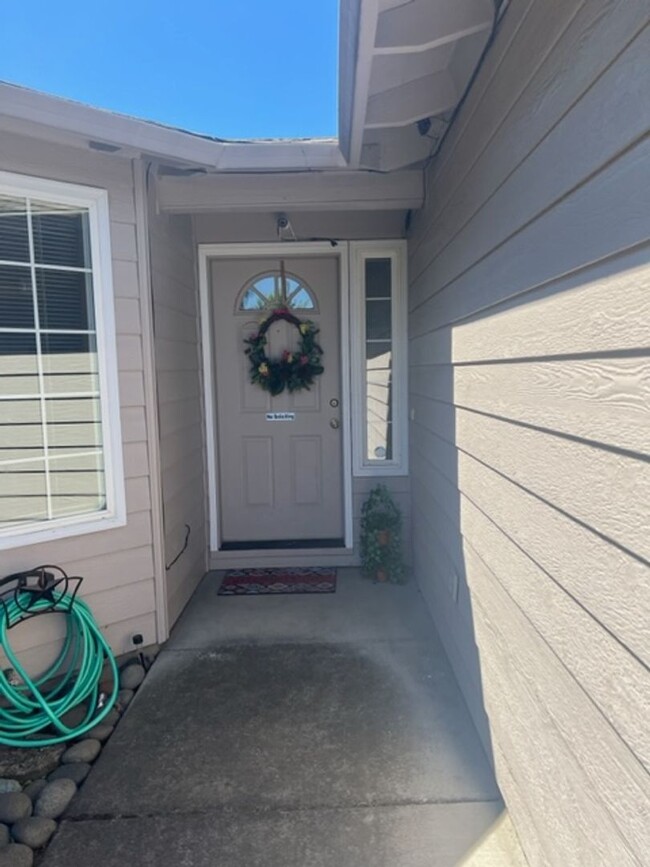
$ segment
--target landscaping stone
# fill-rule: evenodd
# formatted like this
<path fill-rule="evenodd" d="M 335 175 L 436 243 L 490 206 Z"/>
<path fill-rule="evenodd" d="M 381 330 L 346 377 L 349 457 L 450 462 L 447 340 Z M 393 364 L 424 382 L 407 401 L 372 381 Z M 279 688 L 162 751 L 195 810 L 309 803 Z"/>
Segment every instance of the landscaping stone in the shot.
<path fill-rule="evenodd" d="M 38 849 L 44 847 L 49 841 L 56 829 L 57 825 L 55 821 L 49 818 L 36 816 L 20 820 L 12 826 L 11 833 L 15 841 L 26 845 L 33 849 Z"/>
<path fill-rule="evenodd" d="M 11 824 L 19 820 L 30 816 L 32 812 L 32 803 L 29 797 L 25 794 L 21 792 L 0 793 L 0 822 Z"/>
<path fill-rule="evenodd" d="M 69 728 L 73 729 L 78 727 L 85 719 L 88 712 L 88 708 L 86 704 L 81 704 L 72 708 L 61 717 L 61 722 Z"/>
<path fill-rule="evenodd" d="M 6 847 L 10 842 L 10 831 L 8 826 L 4 824 L 0 824 L 0 849 Z"/>
<path fill-rule="evenodd" d="M 87 732 L 87 737 L 98 740 L 98 741 L 102 742 L 108 739 L 114 730 L 114 726 L 102 722 Z"/>
<path fill-rule="evenodd" d="M 101 745 L 100 741 L 94 738 L 87 738 L 74 744 L 67 749 L 61 758 L 62 764 L 68 764 L 81 762 L 90 763 L 96 759 L 101 750 Z"/>
<path fill-rule="evenodd" d="M 129 689 L 134 690 L 143 682 L 146 673 L 144 667 L 139 664 L 130 664 L 125 667 L 120 674 L 120 687 L 123 689 Z"/>
<path fill-rule="evenodd" d="M 35 815 L 47 818 L 55 819 L 63 814 L 77 790 L 77 787 L 73 780 L 68 778 L 61 778 L 48 783 L 37 798 L 35 805 Z"/>
<path fill-rule="evenodd" d="M 118 693 L 116 706 L 119 710 L 124 711 L 128 706 L 132 700 L 134 696 L 134 690 L 130 689 L 121 689 Z"/>
<path fill-rule="evenodd" d="M 65 745 L 56 745 L 50 747 L 25 749 L 21 748 L 0 748 L 0 777 L 16 780 L 21 784 L 43 777 L 58 766 L 61 756 L 65 750 Z"/>
<path fill-rule="evenodd" d="M 46 779 L 39 779 L 30 783 L 25 787 L 24 792 L 31 799 L 33 803 L 47 783 Z"/>
<path fill-rule="evenodd" d="M 102 724 L 106 724 L 108 725 L 115 726 L 120 719 L 120 715 L 119 711 L 115 708 L 113 708 L 102 721 Z"/>
<path fill-rule="evenodd" d="M 67 779 L 73 781 L 78 786 L 85 780 L 91 768 L 90 764 L 82 762 L 69 763 L 71 764 L 62 765 L 50 774 L 48 776 L 48 782 L 59 780 L 63 780 Z"/>
<path fill-rule="evenodd" d="M 14 792 L 18 792 L 22 790 L 21 784 L 17 780 L 13 779 L 0 778 L 0 793 Z"/>
<path fill-rule="evenodd" d="M 0 850 L 0 867 L 32 867 L 34 860 L 34 855 L 32 849 L 23 844 L 13 843 Z"/>

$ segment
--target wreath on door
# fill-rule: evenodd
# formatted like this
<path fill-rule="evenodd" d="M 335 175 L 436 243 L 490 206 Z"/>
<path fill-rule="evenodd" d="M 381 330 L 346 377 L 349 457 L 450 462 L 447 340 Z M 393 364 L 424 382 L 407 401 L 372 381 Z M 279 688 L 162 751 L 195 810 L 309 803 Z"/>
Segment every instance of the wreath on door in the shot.
<path fill-rule="evenodd" d="M 307 389 L 313 384 L 315 377 L 323 373 L 324 369 L 321 363 L 323 351 L 316 339 L 318 330 L 312 321 L 299 319 L 285 307 L 279 307 L 271 311 L 270 315 L 262 321 L 257 332 L 252 334 L 244 341 L 248 348 L 245 351 L 251 363 L 250 374 L 251 382 L 258 385 L 273 396 L 277 395 L 286 389 L 291 392 Z M 297 328 L 300 337 L 297 351 L 284 350 L 279 359 L 271 359 L 266 355 L 267 335 L 268 330 L 275 322 L 283 320 Z"/>

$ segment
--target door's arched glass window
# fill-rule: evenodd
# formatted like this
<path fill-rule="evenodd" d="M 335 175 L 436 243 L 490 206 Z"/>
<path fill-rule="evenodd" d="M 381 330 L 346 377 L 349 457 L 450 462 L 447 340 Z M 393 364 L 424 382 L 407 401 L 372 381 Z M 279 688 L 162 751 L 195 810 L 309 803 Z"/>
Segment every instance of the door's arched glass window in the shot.
<path fill-rule="evenodd" d="M 315 311 L 317 307 L 313 293 L 305 283 L 298 277 L 292 274 L 284 274 L 280 270 L 264 273 L 256 277 L 246 285 L 240 294 L 238 306 L 239 311 L 267 310 L 281 305 L 293 310 L 310 311 Z"/>

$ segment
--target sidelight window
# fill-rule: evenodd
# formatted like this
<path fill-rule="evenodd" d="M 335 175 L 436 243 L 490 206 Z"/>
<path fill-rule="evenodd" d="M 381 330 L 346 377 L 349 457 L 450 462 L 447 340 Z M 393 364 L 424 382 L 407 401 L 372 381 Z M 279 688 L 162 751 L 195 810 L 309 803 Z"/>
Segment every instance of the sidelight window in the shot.
<path fill-rule="evenodd" d="M 406 295 L 404 253 L 402 242 L 374 242 L 367 244 L 355 244 L 352 251 L 353 347 L 353 413 L 355 474 L 360 475 L 406 475 Z"/>

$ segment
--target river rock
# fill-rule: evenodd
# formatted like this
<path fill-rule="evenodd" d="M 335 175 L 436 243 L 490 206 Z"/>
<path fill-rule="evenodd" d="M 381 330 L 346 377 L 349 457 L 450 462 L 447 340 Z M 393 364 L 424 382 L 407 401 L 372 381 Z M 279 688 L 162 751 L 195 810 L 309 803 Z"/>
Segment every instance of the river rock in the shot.
<path fill-rule="evenodd" d="M 47 783 L 46 779 L 39 779 L 32 782 L 25 786 L 24 793 L 34 802 L 40 793 Z"/>
<path fill-rule="evenodd" d="M 11 824 L 19 820 L 30 816 L 32 812 L 32 803 L 29 797 L 25 794 L 21 792 L 0 793 L 0 822 Z"/>
<path fill-rule="evenodd" d="M 130 689 L 121 689 L 118 693 L 116 706 L 120 711 L 124 711 L 128 706 L 132 700 L 134 696 L 134 690 Z"/>
<path fill-rule="evenodd" d="M 90 738 L 95 739 L 101 742 L 106 741 L 114 731 L 114 726 L 104 723 L 100 723 L 87 732 L 87 737 Z"/>
<path fill-rule="evenodd" d="M 0 793 L 15 792 L 20 792 L 22 789 L 21 783 L 14 779 L 0 778 Z"/>
<path fill-rule="evenodd" d="M 116 725 L 120 718 L 120 713 L 114 706 L 109 712 L 101 721 L 101 723 L 109 725 L 114 726 Z"/>
<path fill-rule="evenodd" d="M 0 867 L 32 867 L 34 860 L 34 855 L 32 849 L 23 844 L 13 843 L 0 850 Z"/>
<path fill-rule="evenodd" d="M 120 678 L 120 688 L 134 690 L 143 682 L 146 673 L 144 667 L 139 664 L 129 664 L 121 671 Z"/>
<path fill-rule="evenodd" d="M 38 849 L 44 847 L 49 841 L 57 826 L 56 822 L 52 819 L 43 817 L 36 816 L 20 820 L 12 826 L 11 833 L 15 841 L 26 845 L 33 849 Z"/>
<path fill-rule="evenodd" d="M 101 751 L 101 745 L 100 741 L 94 738 L 87 738 L 74 744 L 67 749 L 61 758 L 62 764 L 68 764 L 80 762 L 90 763 L 94 761 Z"/>
<path fill-rule="evenodd" d="M 6 847 L 10 842 L 10 831 L 8 826 L 4 824 L 0 824 L 0 849 Z"/>
<path fill-rule="evenodd" d="M 63 778 L 49 782 L 41 792 L 36 801 L 35 806 L 35 815 L 47 818 L 56 819 L 63 814 L 73 796 L 77 792 L 77 787 L 73 780 L 68 778 Z"/>
<path fill-rule="evenodd" d="M 73 781 L 78 786 L 85 780 L 91 768 L 90 764 L 81 762 L 76 762 L 62 765 L 47 776 L 49 782 L 66 779 Z"/>
<path fill-rule="evenodd" d="M 15 780 L 22 784 L 45 776 L 51 771 L 58 766 L 61 757 L 66 747 L 58 744 L 50 747 L 38 748 L 0 748 L 0 777 Z"/>

